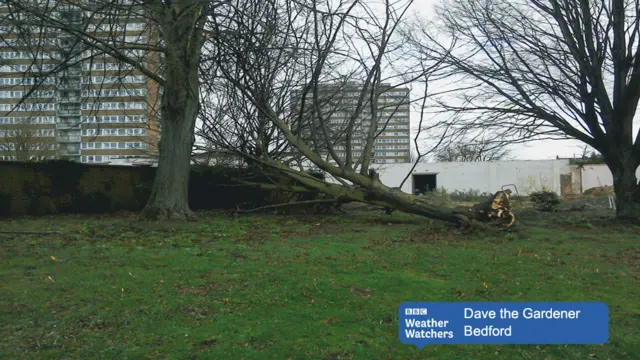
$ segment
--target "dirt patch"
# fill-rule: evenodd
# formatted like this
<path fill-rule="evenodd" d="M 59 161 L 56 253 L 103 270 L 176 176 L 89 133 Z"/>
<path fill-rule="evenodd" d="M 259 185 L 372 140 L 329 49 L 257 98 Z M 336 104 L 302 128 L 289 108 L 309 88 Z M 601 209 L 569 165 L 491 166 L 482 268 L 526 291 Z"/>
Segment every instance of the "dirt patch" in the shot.
<path fill-rule="evenodd" d="M 210 340 L 205 340 L 201 342 L 199 344 L 201 348 L 209 348 L 217 345 L 219 341 L 216 339 L 208 339 Z"/>
<path fill-rule="evenodd" d="M 372 289 L 370 288 L 350 287 L 346 286 L 352 294 L 363 297 L 363 298 L 367 298 L 371 297 L 372 293 Z"/>
<path fill-rule="evenodd" d="M 614 194 L 614 190 L 613 186 L 599 186 L 601 187 L 596 187 L 585 190 L 583 193 L 584 196 L 591 196 L 595 197 L 606 196 L 610 196 Z"/>
<path fill-rule="evenodd" d="M 86 317 L 79 320 L 79 326 L 83 329 L 89 331 L 107 331 L 113 328 L 115 324 L 112 324 L 104 320 L 100 319 L 95 319 L 91 317 Z"/>
<path fill-rule="evenodd" d="M 214 314 L 216 313 L 214 312 L 204 308 L 199 308 L 194 306 L 188 305 L 183 306 L 183 311 L 187 314 L 194 317 L 199 318 L 204 318 Z"/>
<path fill-rule="evenodd" d="M 353 359 L 352 352 L 348 350 L 344 350 L 346 351 L 332 353 L 325 359 L 327 360 L 340 360 Z"/>
<path fill-rule="evenodd" d="M 338 324 L 342 321 L 340 321 L 340 317 L 334 316 L 332 316 L 328 318 L 323 320 L 324 323 L 329 324 Z"/>
<path fill-rule="evenodd" d="M 615 264 L 619 264 L 634 265 L 640 264 L 640 249 L 636 248 L 630 248 L 622 250 L 617 252 L 615 257 L 609 257 L 609 261 Z"/>
<path fill-rule="evenodd" d="M 185 285 L 181 286 L 174 286 L 181 294 L 186 295 L 206 295 L 217 291 L 220 287 L 220 285 L 216 283 L 209 283 L 197 287 Z"/>
<path fill-rule="evenodd" d="M 415 225 L 430 224 L 430 225 L 435 221 L 427 218 L 409 219 L 402 219 L 394 218 L 393 215 L 388 217 L 380 218 L 368 219 L 361 222 L 366 224 L 381 225 L 392 225 L 396 224 L 400 225 L 407 224 Z"/>
<path fill-rule="evenodd" d="M 247 258 L 247 256 L 238 252 L 234 252 L 230 255 L 234 258 L 238 259 L 243 260 Z"/>

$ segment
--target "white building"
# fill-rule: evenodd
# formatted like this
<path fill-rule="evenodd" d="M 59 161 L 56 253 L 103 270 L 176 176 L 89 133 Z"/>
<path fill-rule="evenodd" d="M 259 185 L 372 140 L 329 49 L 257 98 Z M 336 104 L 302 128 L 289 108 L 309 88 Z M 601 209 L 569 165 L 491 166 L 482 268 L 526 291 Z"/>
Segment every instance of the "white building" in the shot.
<path fill-rule="evenodd" d="M 402 192 L 413 193 L 417 190 L 422 192 L 427 185 L 430 189 L 444 189 L 450 192 L 476 190 L 480 192 L 492 193 L 507 188 L 521 195 L 527 195 L 533 192 L 543 190 L 550 190 L 562 195 L 571 194 L 579 194 L 590 188 L 600 186 L 613 186 L 613 176 L 606 165 L 586 165 L 582 168 L 566 159 L 557 160 L 528 160 L 481 162 L 418 163 L 412 171 L 413 164 L 376 164 L 372 166 L 380 175 L 381 182 L 390 187 L 399 187 L 409 172 L 410 175 L 401 187 Z M 640 179 L 640 167 L 635 175 Z"/>

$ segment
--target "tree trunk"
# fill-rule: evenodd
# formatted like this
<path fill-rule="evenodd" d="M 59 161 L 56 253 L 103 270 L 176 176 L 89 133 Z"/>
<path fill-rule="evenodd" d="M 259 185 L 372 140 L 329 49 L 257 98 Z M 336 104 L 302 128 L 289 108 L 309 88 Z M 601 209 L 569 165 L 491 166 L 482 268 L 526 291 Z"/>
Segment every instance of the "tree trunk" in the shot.
<path fill-rule="evenodd" d="M 141 214 L 142 218 L 154 220 L 172 219 L 181 220 L 194 220 L 195 216 L 190 209 L 188 201 L 188 192 L 190 172 L 190 164 L 192 148 L 194 141 L 194 130 L 199 104 L 197 98 L 184 93 L 176 98 L 181 98 L 182 102 L 175 101 L 168 96 L 178 93 L 166 87 L 162 95 L 161 108 L 161 137 L 159 143 L 159 159 L 156 175 L 149 200 Z M 183 92 L 190 90 L 182 89 Z"/>
<path fill-rule="evenodd" d="M 509 227 L 514 223 L 515 219 L 510 207 L 510 190 L 498 191 L 479 208 L 451 208 L 434 203 L 425 197 L 403 193 L 399 188 L 390 188 L 380 182 L 378 174 L 371 170 L 367 181 L 361 178 L 359 174 L 347 173 L 344 177 L 362 182 L 362 184 L 349 186 L 327 183 L 308 176 L 299 176 L 300 173 L 289 171 L 285 173 L 307 187 L 339 199 L 366 203 L 383 207 L 389 215 L 392 209 L 433 219 L 454 223 L 461 227 L 473 225 L 473 221 L 484 222 L 492 222 Z M 270 164 L 275 168 L 285 169 L 283 165 L 274 162 Z"/>
<path fill-rule="evenodd" d="M 637 166 L 635 161 L 625 161 L 613 166 L 609 166 L 613 174 L 614 184 L 614 189 L 616 197 L 616 214 L 619 219 L 633 221 L 635 222 L 640 221 L 640 185 L 636 176 L 636 172 Z"/>
<path fill-rule="evenodd" d="M 471 207 L 461 207 L 451 208 L 436 204 L 431 203 L 422 196 L 405 194 L 398 189 L 391 189 L 379 195 L 378 201 L 385 203 L 384 209 L 387 214 L 390 214 L 392 209 L 453 223 L 463 227 L 471 225 L 473 220 L 485 223 L 492 223 L 506 227 L 510 227 L 514 223 L 516 219 L 510 204 L 511 196 L 510 190 L 502 191 L 498 191 L 486 200 Z"/>
<path fill-rule="evenodd" d="M 157 13 L 163 15 L 157 19 L 162 30 L 162 36 L 165 46 L 165 53 L 158 60 L 165 75 L 164 79 L 160 110 L 160 133 L 158 166 L 149 201 L 141 213 L 141 218 L 160 220 L 167 219 L 194 220 L 195 216 L 190 209 L 188 199 L 191 157 L 192 149 L 195 140 L 194 127 L 200 108 L 199 95 L 199 80 L 198 75 L 204 38 L 203 29 L 207 16 L 208 3 L 202 3 L 194 0 L 156 3 L 159 7 Z"/>
<path fill-rule="evenodd" d="M 450 208 L 436 205 L 431 203 L 423 197 L 414 195 L 407 194 L 398 189 L 382 187 L 377 188 L 365 194 L 363 198 L 351 198 L 352 200 L 361 201 L 376 205 L 382 205 L 386 213 L 390 215 L 393 210 L 398 210 L 404 212 L 439 220 L 450 222 L 462 226 L 466 226 L 470 219 L 465 214 L 461 214 Z"/>

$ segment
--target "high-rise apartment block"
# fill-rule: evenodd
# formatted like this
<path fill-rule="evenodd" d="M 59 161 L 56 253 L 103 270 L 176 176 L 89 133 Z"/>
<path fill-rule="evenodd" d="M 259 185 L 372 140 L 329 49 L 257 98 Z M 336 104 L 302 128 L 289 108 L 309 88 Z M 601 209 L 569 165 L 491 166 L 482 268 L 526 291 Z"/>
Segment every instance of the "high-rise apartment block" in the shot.
<path fill-rule="evenodd" d="M 309 93 L 305 96 L 304 115 L 302 121 L 306 123 L 305 139 L 316 147 L 325 157 L 328 153 L 323 130 L 319 124 L 320 120 L 325 124 L 324 128 L 330 133 L 329 138 L 331 146 L 338 157 L 342 159 L 346 158 L 346 142 L 350 140 L 353 159 L 362 156 L 373 118 L 377 124 L 374 134 L 375 138 L 372 153 L 372 163 L 410 163 L 410 89 L 402 87 L 394 87 L 389 84 L 378 84 L 377 99 L 375 106 L 371 106 L 369 90 L 361 97 L 363 90 L 362 84 L 329 84 L 318 86 L 318 106 L 314 105 L 314 95 Z M 294 90 L 292 94 L 292 103 L 298 115 L 301 107 L 302 90 Z M 349 130 L 349 125 L 354 118 L 353 127 Z M 352 133 L 347 141 L 346 133 Z M 316 115 L 320 111 L 321 117 Z"/>
<path fill-rule="evenodd" d="M 159 129 L 157 119 L 158 86 L 132 66 L 90 48 L 65 31 L 39 26 L 36 18 L 30 28 L 17 28 L 15 20 L 21 14 L 9 13 L 9 8 L 0 0 L 0 160 L 26 160 L 36 158 L 63 158 L 89 163 L 108 163 L 118 159 L 147 157 L 156 153 Z M 148 22 L 141 16 L 132 16 L 132 12 L 126 12 L 126 19 L 87 10 L 87 6 L 96 1 L 81 0 L 82 8 L 71 2 L 49 0 L 49 6 L 54 8 L 49 14 L 65 24 L 78 27 L 100 39 L 125 43 L 147 43 L 152 34 Z M 128 56 L 136 56 L 144 66 L 155 55 L 142 50 L 126 50 Z M 131 5 L 131 0 L 121 0 L 122 5 Z"/>

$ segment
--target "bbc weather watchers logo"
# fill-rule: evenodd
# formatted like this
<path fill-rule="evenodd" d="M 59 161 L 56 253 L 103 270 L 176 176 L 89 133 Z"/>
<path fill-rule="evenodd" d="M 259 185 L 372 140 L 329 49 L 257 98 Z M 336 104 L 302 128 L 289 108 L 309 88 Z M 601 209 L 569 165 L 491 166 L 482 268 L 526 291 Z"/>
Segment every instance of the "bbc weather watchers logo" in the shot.
<path fill-rule="evenodd" d="M 405 311 L 405 315 L 427 315 L 427 308 L 406 308 Z"/>
<path fill-rule="evenodd" d="M 440 344 L 605 344 L 609 337 L 609 310 L 607 304 L 600 302 L 404 302 L 398 309 L 398 332 L 400 341 L 405 344 L 413 344 L 420 349 L 427 345 Z"/>

